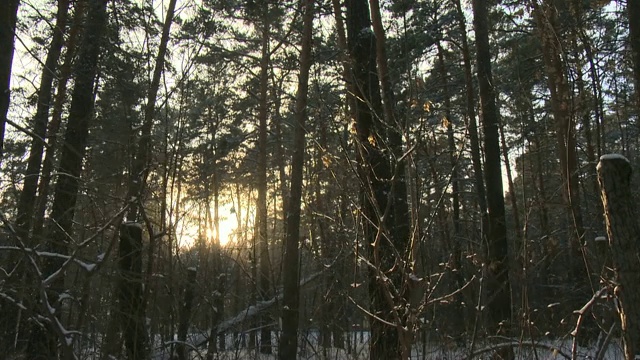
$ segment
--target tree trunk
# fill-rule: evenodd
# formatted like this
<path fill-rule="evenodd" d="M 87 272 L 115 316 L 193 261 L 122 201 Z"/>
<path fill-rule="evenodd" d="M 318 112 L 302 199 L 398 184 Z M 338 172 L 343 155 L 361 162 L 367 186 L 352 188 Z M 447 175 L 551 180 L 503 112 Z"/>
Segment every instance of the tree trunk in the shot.
<path fill-rule="evenodd" d="M 218 173 L 218 154 L 215 145 L 215 134 L 216 128 L 211 130 L 213 149 L 212 148 L 213 166 L 213 172 L 212 176 L 214 205 L 213 226 L 215 233 L 211 246 L 212 251 L 211 258 L 213 265 L 212 267 L 215 275 L 214 280 L 215 288 L 212 301 L 213 307 L 213 313 L 211 318 L 210 331 L 208 343 L 207 360 L 212 360 L 216 352 L 224 350 L 224 332 L 219 332 L 217 328 L 224 316 L 224 302 L 225 270 L 222 261 L 222 248 L 220 243 L 219 198 L 219 189 L 220 187 Z M 207 207 L 209 207 L 209 191 L 207 186 Z M 207 212 L 209 218 L 211 217 L 209 208 Z M 220 339 L 221 346 L 217 346 Z"/>
<path fill-rule="evenodd" d="M 82 164 L 85 156 L 89 125 L 93 115 L 94 99 L 94 84 L 97 71 L 97 65 L 107 18 L 106 7 L 107 0 L 94 0 L 89 2 L 88 22 L 86 26 L 83 40 L 74 70 L 75 85 L 73 91 L 65 135 L 65 144 L 61 154 L 58 175 L 50 218 L 51 222 L 47 229 L 47 247 L 51 253 L 67 254 L 69 237 L 73 232 L 73 221 L 75 213 L 79 187 L 79 181 L 82 170 Z M 46 337 L 41 335 L 39 330 L 35 330 L 31 335 L 31 340 L 30 350 L 36 353 L 55 356 L 56 350 L 51 348 L 45 343 Z M 62 266 L 63 260 L 60 258 L 46 262 L 43 272 L 45 276 L 52 274 Z M 59 295 L 63 291 L 64 283 L 64 276 L 60 275 L 50 287 L 51 297 Z"/>
<path fill-rule="evenodd" d="M 637 220 L 637 212 L 631 189 L 631 178 L 632 170 L 629 161 L 621 155 L 604 155 L 597 166 L 598 178 L 605 215 L 606 225 L 616 278 L 614 283 L 618 284 L 613 291 L 618 301 L 618 311 L 621 323 L 625 359 L 631 360 L 640 355 L 640 309 L 637 305 L 640 301 L 640 292 L 637 287 L 640 282 L 640 260 L 638 256 L 640 237 L 640 227 Z"/>
<path fill-rule="evenodd" d="M 451 245 L 450 244 L 453 275 L 455 279 L 455 285 L 459 289 L 465 285 L 461 265 L 462 254 L 459 242 L 460 236 L 460 212 L 458 168 L 458 160 L 455 142 L 451 112 L 451 95 L 449 92 L 449 78 L 444 56 L 444 50 L 438 42 L 438 58 L 440 69 L 444 94 L 445 119 L 447 130 L 447 141 L 451 170 L 451 184 L 452 188 L 451 195 L 453 232 L 449 237 Z M 463 292 L 460 292 L 454 296 L 454 304 L 456 311 L 452 319 L 452 327 L 455 332 L 460 333 L 464 332 L 465 317 Z"/>
<path fill-rule="evenodd" d="M 468 118 L 467 123 L 469 134 L 472 161 L 474 172 L 474 183 L 477 194 L 478 205 L 482 219 L 482 231 L 483 242 L 487 231 L 487 205 L 484 178 L 480 148 L 480 142 L 477 128 L 475 107 L 476 105 L 474 85 L 471 62 L 471 57 L 468 42 L 465 16 L 461 6 L 460 0 L 455 0 L 457 18 L 462 34 L 462 50 L 466 88 L 466 114 Z"/>
<path fill-rule="evenodd" d="M 133 159 L 127 192 L 125 199 L 128 202 L 135 198 L 130 207 L 127 216 L 128 222 L 138 222 L 140 215 L 140 207 L 143 203 L 141 198 L 145 187 L 151 153 L 151 134 L 153 122 L 155 115 L 155 106 L 161 75 L 164 69 L 165 57 L 176 4 L 176 0 L 170 0 L 168 6 L 161 37 L 153 74 L 147 96 L 147 101 L 137 149 L 137 153 Z M 110 331 L 106 334 L 103 348 L 106 349 L 102 358 L 108 358 L 121 347 L 118 332 Z M 141 295 L 142 308 L 136 310 L 144 314 L 146 310 L 146 290 Z M 153 262 L 152 254 L 149 254 L 148 262 Z M 161 221 L 161 226 L 165 227 L 165 221 Z M 145 288 L 149 289 L 150 283 Z M 109 328 L 115 330 L 115 326 Z M 115 313 L 110 316 L 117 316 Z M 125 343 L 130 340 L 125 339 Z M 161 211 L 163 216 L 165 212 Z M 171 253 L 171 247 L 168 252 Z M 154 246 L 149 249 L 153 250 Z M 115 325 L 116 321 L 112 320 Z"/>
<path fill-rule="evenodd" d="M 17 209 L 16 225 L 18 233 L 25 241 L 33 218 L 33 212 L 43 153 L 43 146 L 45 140 L 52 94 L 53 81 L 57 71 L 59 58 L 64 41 L 64 35 L 66 30 L 69 6 L 69 0 L 59 0 L 57 14 L 52 39 L 41 74 L 36 111 L 33 121 L 33 133 L 38 136 L 32 139 L 22 192 L 21 191 Z"/>
<path fill-rule="evenodd" d="M 491 297 L 487 304 L 490 323 L 487 328 L 491 333 L 506 336 L 510 336 L 511 310 L 511 290 L 509 281 L 508 246 L 506 229 L 505 212 L 500 155 L 498 110 L 496 104 L 496 94 L 493 85 L 489 39 L 489 6 L 486 0 L 473 0 L 473 19 L 476 37 L 478 79 L 480 94 L 485 145 L 485 173 L 487 194 L 488 216 L 488 235 L 486 243 L 487 269 L 489 277 L 487 284 L 487 293 Z M 514 359 L 513 349 L 509 347 L 499 351 L 498 356 L 503 359 Z"/>
<path fill-rule="evenodd" d="M 307 105 L 309 74 L 312 61 L 311 56 L 311 48 L 315 0 L 305 0 L 300 2 L 304 5 L 303 30 L 301 42 L 300 67 L 295 107 L 295 121 L 294 150 L 291 167 L 291 185 L 288 203 L 289 207 L 286 212 L 285 220 L 286 224 L 286 231 L 284 243 L 285 249 L 283 264 L 284 273 L 283 282 L 282 333 L 280 339 L 278 356 L 280 360 L 295 359 L 297 354 L 297 348 L 299 309 L 299 248 L 301 205 L 305 148 L 305 126 L 307 118 Z"/>
<path fill-rule="evenodd" d="M 196 284 L 197 268 L 187 268 L 187 282 L 184 291 L 184 295 L 182 305 L 180 311 L 180 321 L 178 329 L 178 340 L 179 342 L 176 347 L 176 351 L 179 360 L 185 360 L 189 359 L 187 348 L 184 346 L 187 339 L 188 332 L 196 288 Z"/>
<path fill-rule="evenodd" d="M 17 18 L 17 14 L 19 5 L 19 0 L 5 0 L 0 3 L 0 49 L 4 49 L 0 53 L 0 164 L 2 160 L 4 147 L 4 136 L 7 117 L 10 101 L 10 83 L 14 50 L 14 41 Z"/>
<path fill-rule="evenodd" d="M 524 238 L 520 220 L 520 216 L 516 193 L 509 159 L 508 150 L 504 133 L 504 126 L 501 120 L 498 125 L 499 129 L 500 142 L 507 178 L 509 195 L 509 199 L 513 210 L 513 216 L 516 238 L 518 243 L 525 240 Z"/>
<path fill-rule="evenodd" d="M 640 1 L 636 0 L 627 0 L 627 13 L 629 25 L 629 40 L 631 49 L 633 69 L 635 84 L 635 89 L 637 105 L 640 108 Z"/>
<path fill-rule="evenodd" d="M 142 226 L 137 223 L 123 223 L 120 228 L 120 236 L 118 266 L 120 274 L 119 285 L 119 298 L 121 322 L 120 326 L 123 333 L 124 341 L 127 352 L 127 359 L 132 360 L 146 360 L 148 355 L 148 343 L 143 299 L 142 268 Z"/>
<path fill-rule="evenodd" d="M 563 194 L 569 220 L 572 226 L 569 236 L 570 262 L 570 281 L 581 286 L 587 279 L 583 265 L 581 248 L 584 237 L 584 229 L 580 205 L 575 128 L 575 121 L 570 113 L 570 102 L 571 95 L 565 72 L 565 64 L 560 53 L 562 44 L 558 43 L 556 36 L 558 32 L 557 19 L 557 9 L 546 0 L 541 4 L 533 0 L 533 15 L 536 21 L 543 48 L 543 58 L 547 74 L 547 81 L 550 92 L 553 114 L 556 126 L 557 146 L 563 184 Z"/>
<path fill-rule="evenodd" d="M 161 75 L 164 70 L 165 58 L 176 5 L 176 0 L 170 0 L 168 4 L 167 11 L 164 23 L 157 56 L 155 60 L 155 64 L 153 76 L 151 80 L 144 114 L 145 116 L 141 127 L 137 153 L 132 165 L 131 176 L 128 192 L 126 199 L 128 201 L 135 197 L 137 200 L 132 203 L 127 216 L 127 221 L 139 221 L 140 211 L 139 207 L 142 206 L 142 197 L 147 178 L 149 171 L 151 152 L 152 138 L 152 129 L 156 108 L 156 100 L 159 89 Z"/>
<path fill-rule="evenodd" d="M 403 281 L 405 267 L 404 258 L 397 257 L 406 251 L 402 239 L 396 244 L 395 235 L 394 207 L 391 198 L 394 194 L 392 184 L 393 171 L 382 147 L 389 139 L 384 138 L 385 128 L 378 119 L 382 111 L 379 85 L 376 67 L 376 40 L 370 29 L 371 23 L 368 6 L 365 0 L 348 0 L 347 5 L 347 36 L 352 68 L 351 79 L 353 83 L 352 101 L 354 105 L 353 114 L 355 118 L 356 141 L 360 180 L 362 184 L 361 195 L 364 236 L 363 244 L 367 244 L 370 261 L 369 274 L 370 322 L 371 326 L 370 357 L 374 359 L 390 359 L 407 358 L 410 350 L 407 333 L 403 329 L 402 318 L 405 308 Z"/>
<path fill-rule="evenodd" d="M 258 296 L 261 301 L 269 300 L 271 289 L 268 233 L 267 208 L 267 195 L 268 185 L 267 180 L 268 124 L 268 75 L 270 59 L 269 43 L 271 36 L 269 16 L 270 8 L 267 4 L 264 9 L 264 22 L 262 30 L 261 53 L 259 80 L 260 84 L 258 119 L 258 144 L 257 185 L 256 223 L 257 229 L 257 257 L 253 260 L 258 262 L 259 269 L 257 269 Z M 270 317 L 266 314 L 260 314 L 260 353 L 267 354 L 272 354 Z"/>
<path fill-rule="evenodd" d="M 410 244 L 411 215 L 408 207 L 405 160 L 403 145 L 403 135 L 405 127 L 405 122 L 395 116 L 396 110 L 394 95 L 391 83 L 386 52 L 386 39 L 381 17 L 380 5 L 378 0 L 369 0 L 371 11 L 371 18 L 376 42 L 375 46 L 379 81 L 382 94 L 382 106 L 386 131 L 387 142 L 394 155 L 391 159 L 392 171 L 391 195 L 392 209 L 389 220 L 392 225 L 391 231 L 394 235 L 394 245 L 402 258 L 400 263 L 403 267 L 402 272 L 410 271 L 409 264 L 413 262 L 411 256 L 413 250 L 409 248 Z M 409 288 L 402 287 L 400 296 L 406 301 L 410 298 Z"/>
<path fill-rule="evenodd" d="M 71 76 L 73 63 L 77 53 L 78 43 L 81 39 L 81 31 L 84 25 L 84 20 L 87 10 L 87 0 L 77 2 L 74 8 L 75 12 L 72 26 L 69 32 L 68 39 L 66 45 L 66 51 L 63 63 L 60 67 L 60 72 L 54 101 L 52 111 L 51 120 L 46 131 L 47 137 L 47 147 L 45 151 L 37 192 L 38 194 L 33 217 L 33 230 L 31 238 L 36 242 L 41 239 L 45 218 L 45 214 L 51 187 L 51 174 L 54 168 L 54 159 L 57 147 L 57 142 L 58 138 L 57 134 L 60 128 L 66 100 L 68 82 Z"/>
<path fill-rule="evenodd" d="M 33 211 L 44 142 L 49 111 L 52 95 L 52 83 L 57 68 L 57 64 L 63 43 L 69 4 L 69 0 L 61 0 L 58 4 L 57 16 L 53 36 L 41 75 L 36 114 L 33 120 L 33 133 L 38 137 L 33 137 L 22 189 L 17 207 L 16 226 L 17 234 L 25 244 L 34 245 L 28 238 L 29 227 L 33 218 Z M 16 325 L 21 310 L 14 311 L 14 304 L 6 303 L 1 299 L 0 304 L 7 318 L 0 324 L 3 336 L 0 342 L 0 346 L 8 352 L 13 348 L 13 343 L 16 336 Z M 14 280 L 20 281 L 14 276 L 7 280 L 7 284 Z M 19 279 L 25 279 L 22 275 Z"/>

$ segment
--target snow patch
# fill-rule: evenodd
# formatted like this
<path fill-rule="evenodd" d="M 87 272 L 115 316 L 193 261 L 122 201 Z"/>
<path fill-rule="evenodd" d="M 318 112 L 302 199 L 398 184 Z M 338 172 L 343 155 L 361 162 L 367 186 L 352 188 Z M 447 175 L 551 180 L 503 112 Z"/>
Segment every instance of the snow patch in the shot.
<path fill-rule="evenodd" d="M 604 236 L 597 236 L 594 240 L 597 242 L 602 242 L 607 241 L 607 238 Z"/>
<path fill-rule="evenodd" d="M 128 222 L 124 222 L 123 225 L 128 226 L 135 227 L 141 230 L 143 229 L 143 227 L 142 223 L 137 222 L 133 221 L 126 221 Z"/>

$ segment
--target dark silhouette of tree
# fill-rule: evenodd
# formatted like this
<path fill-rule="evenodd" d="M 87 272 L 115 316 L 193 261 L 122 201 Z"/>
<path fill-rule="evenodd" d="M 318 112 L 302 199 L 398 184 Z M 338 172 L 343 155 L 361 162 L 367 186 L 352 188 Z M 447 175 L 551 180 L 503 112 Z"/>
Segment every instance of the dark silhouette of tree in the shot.
<path fill-rule="evenodd" d="M 349 52 L 351 57 L 351 75 L 350 79 L 353 83 L 353 115 L 355 119 L 356 147 L 359 169 L 358 173 L 361 183 L 361 196 L 364 237 L 364 242 L 368 250 L 368 259 L 371 337 L 370 344 L 370 357 L 377 359 L 386 359 L 407 357 L 410 346 L 403 324 L 403 314 L 406 305 L 403 294 L 405 294 L 404 281 L 406 261 L 405 255 L 407 239 L 402 239 L 402 228 L 396 233 L 395 225 L 406 222 L 406 217 L 401 220 L 395 217 L 394 196 L 397 196 L 392 187 L 399 185 L 394 181 L 390 160 L 384 146 L 389 143 L 389 136 L 380 116 L 383 112 L 378 73 L 376 63 L 376 39 L 371 29 L 371 22 L 369 8 L 365 0 L 349 0 L 347 4 L 347 36 Z"/>
<path fill-rule="evenodd" d="M 57 72 L 57 64 L 63 44 L 68 14 L 69 0 L 58 1 L 58 9 L 52 38 L 40 78 L 40 87 L 38 91 L 38 101 L 36 107 L 36 114 L 33 119 L 33 135 L 29 157 L 27 161 L 27 168 L 24 178 L 24 183 L 17 206 L 16 229 L 20 238 L 28 245 L 37 243 L 28 239 L 29 231 L 33 216 L 34 205 L 36 198 L 36 190 L 39 178 L 43 147 L 45 140 L 46 129 L 49 117 L 49 111 L 53 93 L 52 92 L 53 80 Z M 18 311 L 8 311 L 5 320 L 0 325 L 7 328 L 3 330 L 3 339 L 16 339 L 16 322 L 19 318 Z M 6 343 L 3 347 L 9 352 L 13 345 Z M 13 304 L 3 304 L 3 306 L 13 307 Z M 13 278 L 16 282 L 21 280 Z"/>
<path fill-rule="evenodd" d="M 537 0 L 532 2 L 534 16 L 541 41 L 543 57 L 547 78 L 547 84 L 550 91 L 551 106 L 556 128 L 556 138 L 560 169 L 563 183 L 563 196 L 571 229 L 569 239 L 569 247 L 572 251 L 569 255 L 570 275 L 574 284 L 585 284 L 587 279 L 583 261 L 582 246 L 585 234 L 580 203 L 580 186 L 578 176 L 578 157 L 576 147 L 576 126 L 575 119 L 571 112 L 571 93 L 566 72 L 566 63 L 563 59 L 563 45 L 557 36 L 559 32 L 558 17 L 558 10 L 552 0 L 545 0 L 541 2 Z"/>
<path fill-rule="evenodd" d="M 486 232 L 487 212 L 487 203 L 484 179 L 484 171 L 482 165 L 482 161 L 480 148 L 481 148 L 476 119 L 476 95 L 472 72 L 471 52 L 468 43 L 466 24 L 464 14 L 461 5 L 460 0 L 455 0 L 456 10 L 456 18 L 462 34 L 461 39 L 464 72 L 465 78 L 466 118 L 471 150 L 471 154 L 474 173 L 474 183 L 477 194 L 477 200 L 483 223 L 484 232 Z"/>
<path fill-rule="evenodd" d="M 254 235 L 256 246 L 253 259 L 258 263 L 257 274 L 257 291 L 260 301 L 266 301 L 270 299 L 271 289 L 271 278 L 270 273 L 271 269 L 269 251 L 267 191 L 268 192 L 267 166 L 268 150 L 268 128 L 269 107 L 268 94 L 269 66 L 271 54 L 270 44 L 271 32 L 270 5 L 264 4 L 262 9 L 261 44 L 261 50 L 259 78 L 258 111 L 258 155 L 256 179 L 257 184 L 256 217 L 256 229 Z M 272 353 L 270 318 L 264 313 L 260 318 L 260 352 L 267 355 Z"/>
<path fill-rule="evenodd" d="M 148 92 L 144 115 L 144 119 L 141 127 L 139 141 L 136 155 L 133 164 L 127 199 L 129 202 L 133 197 L 137 198 L 131 205 L 127 218 L 128 221 L 138 221 L 141 219 L 139 206 L 140 207 L 142 203 L 142 196 L 150 169 L 150 165 L 152 138 L 152 130 L 156 112 L 156 102 L 160 84 L 161 76 L 164 71 L 168 44 L 176 6 L 176 0 L 170 0 L 168 5 L 157 55 L 155 61 L 155 66 Z"/>
<path fill-rule="evenodd" d="M 71 105 L 68 116 L 60 162 L 58 169 L 58 179 L 56 183 L 49 224 L 47 228 L 47 242 L 46 246 L 51 252 L 61 254 L 68 254 L 69 236 L 74 233 L 73 223 L 80 184 L 80 177 L 84 160 L 89 129 L 93 117 L 94 103 L 94 87 L 97 71 L 98 58 L 103 45 L 103 39 L 107 18 L 106 7 L 108 0 L 91 0 L 89 4 L 88 17 L 76 64 L 73 71 L 75 83 L 71 96 Z M 31 356 L 40 356 L 46 354 L 54 358 L 57 351 L 55 344 L 48 343 L 48 337 L 41 332 L 38 328 L 34 326 L 31 336 L 28 350 Z M 63 259 L 52 259 L 45 264 L 43 274 L 48 276 L 59 270 L 64 263 Z M 62 293 L 64 285 L 64 277 L 61 273 L 50 287 L 51 292 L 50 299 Z M 42 311 L 50 311 L 51 306 L 46 298 L 40 298 Z M 49 324 L 50 327 L 57 327 L 59 324 Z M 51 330 L 54 334 L 57 330 Z"/>
<path fill-rule="evenodd" d="M 308 116 L 307 106 L 309 71 L 312 62 L 311 55 L 312 37 L 315 0 L 305 0 L 300 2 L 304 10 L 300 58 L 300 71 L 298 77 L 298 86 L 295 105 L 295 122 L 294 149 L 291 166 L 291 185 L 288 200 L 288 208 L 285 212 L 286 233 L 284 243 L 285 252 L 283 262 L 284 273 L 283 282 L 282 332 L 280 338 L 278 357 L 283 360 L 296 358 L 297 354 L 299 311 L 299 258 L 301 203 L 303 184 L 304 159 L 306 150 L 305 145 L 306 121 Z"/>
<path fill-rule="evenodd" d="M 58 63 L 64 41 L 64 37 L 66 30 L 69 7 L 69 0 L 58 1 L 58 8 L 52 38 L 40 78 L 40 86 L 38 92 L 38 100 L 36 108 L 36 113 L 33 119 L 33 133 L 36 137 L 32 139 L 23 188 L 19 199 L 16 225 L 20 235 L 26 239 L 33 217 L 33 213 L 42 160 L 44 144 L 49 116 L 53 95 L 53 81 L 58 72 Z"/>
<path fill-rule="evenodd" d="M 488 2 L 484 0 L 473 0 L 474 27 L 476 34 L 476 49 L 478 82 L 480 94 L 485 151 L 485 174 L 487 195 L 488 223 L 488 232 L 485 247 L 488 278 L 487 287 L 488 301 L 487 305 L 490 322 L 487 327 L 490 333 L 509 336 L 511 323 L 511 287 L 509 281 L 509 270 L 508 247 L 502 179 L 502 172 L 500 158 L 499 115 L 496 103 L 496 94 L 492 77 L 490 44 L 489 43 L 489 15 Z M 511 359 L 515 356 L 511 348 L 505 348 L 497 355 L 504 360 Z"/>
<path fill-rule="evenodd" d="M 0 46 L 3 50 L 0 54 L 0 160 L 1 162 L 4 150 L 4 138 L 7 115 L 9 109 L 10 99 L 10 84 L 12 69 L 12 65 L 14 50 L 14 41 L 17 18 L 17 14 L 20 0 L 8 0 L 0 3 Z"/>
<path fill-rule="evenodd" d="M 635 89 L 637 105 L 640 109 L 640 2 L 636 0 L 627 0 L 627 14 L 629 25 L 629 41 L 631 49 L 633 70 L 635 81 Z"/>

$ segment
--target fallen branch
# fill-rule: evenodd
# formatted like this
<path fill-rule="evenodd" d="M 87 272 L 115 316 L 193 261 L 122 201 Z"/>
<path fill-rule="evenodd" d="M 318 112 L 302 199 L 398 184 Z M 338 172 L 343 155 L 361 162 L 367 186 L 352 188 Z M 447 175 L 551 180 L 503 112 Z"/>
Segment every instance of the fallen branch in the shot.
<path fill-rule="evenodd" d="M 469 355 L 465 360 L 470 360 L 484 353 L 500 350 L 505 348 L 524 347 L 536 348 L 540 348 L 552 351 L 556 354 L 566 359 L 571 360 L 571 356 L 565 353 L 558 347 L 553 345 L 543 343 L 531 342 L 513 341 L 511 342 L 501 343 L 490 346 L 476 351 Z"/>

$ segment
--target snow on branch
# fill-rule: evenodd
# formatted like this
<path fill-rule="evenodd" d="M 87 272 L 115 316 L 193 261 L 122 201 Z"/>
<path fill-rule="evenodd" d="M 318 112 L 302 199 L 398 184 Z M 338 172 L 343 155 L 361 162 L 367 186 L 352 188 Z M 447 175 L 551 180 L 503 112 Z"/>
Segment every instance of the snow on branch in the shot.
<path fill-rule="evenodd" d="M 599 170 L 603 161 L 622 160 L 628 163 L 630 163 L 628 159 L 623 155 L 619 154 L 612 153 L 610 154 L 605 154 L 601 156 L 600 155 L 599 161 L 597 165 L 597 170 Z"/>

